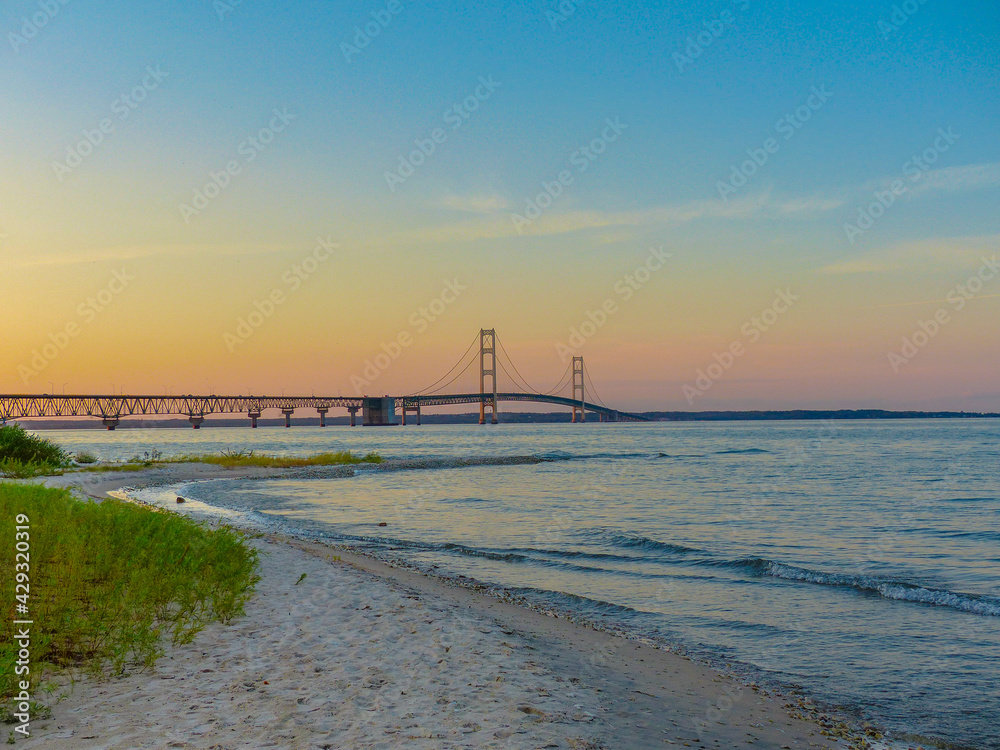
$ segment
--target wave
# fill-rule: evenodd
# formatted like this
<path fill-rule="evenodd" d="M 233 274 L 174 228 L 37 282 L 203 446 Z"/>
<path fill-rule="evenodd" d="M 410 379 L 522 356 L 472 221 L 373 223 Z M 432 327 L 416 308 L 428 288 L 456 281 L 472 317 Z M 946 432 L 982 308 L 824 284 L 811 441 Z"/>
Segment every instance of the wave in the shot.
<path fill-rule="evenodd" d="M 984 530 L 980 531 L 945 529 L 930 527 L 909 527 L 900 530 L 906 533 L 920 533 L 950 539 L 971 539 L 987 541 L 996 541 L 1000 540 L 1000 532 Z"/>
<path fill-rule="evenodd" d="M 986 541 L 1000 541 L 1000 532 L 994 531 L 952 531 L 943 530 L 933 532 L 938 535 L 946 538 L 963 539 L 972 539 Z"/>
<path fill-rule="evenodd" d="M 1000 597 L 957 592 L 918 585 L 906 582 L 874 577 L 822 572 L 761 558 L 745 558 L 729 562 L 726 566 L 746 569 L 756 575 L 828 586 L 846 588 L 869 594 L 877 594 L 887 599 L 939 606 L 979 615 L 1000 617 Z"/>
<path fill-rule="evenodd" d="M 482 549 L 454 542 L 426 543 L 380 536 L 337 534 L 339 538 L 378 546 L 418 550 L 486 559 L 500 562 L 551 567 L 590 573 L 605 573 L 648 578 L 677 577 L 671 574 L 654 573 L 600 566 L 602 561 L 628 563 L 647 563 L 659 557 L 673 557 L 675 564 L 686 566 L 724 568 L 743 572 L 758 578 L 771 578 L 850 590 L 867 595 L 877 595 L 885 599 L 939 607 L 982 616 L 1000 617 L 1000 597 L 961 592 L 881 577 L 821 571 L 760 557 L 729 559 L 717 557 L 707 550 L 657 540 L 641 535 L 624 533 L 608 529 L 597 529 L 582 534 L 590 541 L 622 550 L 633 550 L 643 553 L 657 553 L 632 555 L 606 552 L 531 547 Z"/>
<path fill-rule="evenodd" d="M 597 530 L 586 535 L 610 546 L 627 549 L 636 549 L 682 555 L 690 553 L 703 552 L 703 550 L 678 544 L 663 542 L 640 535 L 629 534 L 611 530 Z"/>
<path fill-rule="evenodd" d="M 602 536 L 604 540 L 622 548 L 669 553 L 684 558 L 681 562 L 697 566 L 723 567 L 747 571 L 752 575 L 854 590 L 866 594 L 876 594 L 887 599 L 943 607 L 978 615 L 1000 617 L 1000 597 L 950 591 L 897 580 L 867 576 L 824 572 L 758 557 L 723 560 L 692 555 L 706 551 L 690 547 L 662 542 L 645 537 L 604 532 Z M 571 563 L 569 559 L 601 561 L 644 562 L 647 558 L 603 553 L 527 548 L 484 550 L 453 543 L 420 545 L 428 549 L 500 561 L 550 566 L 585 572 L 619 573 L 642 578 L 673 577 L 669 575 L 616 570 Z M 555 561 L 549 557 L 564 558 Z"/>
<path fill-rule="evenodd" d="M 543 461 L 581 461 L 592 460 L 655 459 L 672 456 L 662 452 L 624 452 L 620 453 L 606 452 L 579 454 L 574 454 L 563 451 L 550 451 L 536 454 L 537 458 Z"/>
<path fill-rule="evenodd" d="M 999 498 L 993 497 L 958 497 L 954 498 L 943 498 L 938 502 L 959 503 L 988 502 L 997 502 Z"/>
<path fill-rule="evenodd" d="M 758 448 L 749 448 L 747 449 L 730 449 L 714 452 L 714 455 L 726 455 L 749 454 L 769 454 L 770 451 Z"/>

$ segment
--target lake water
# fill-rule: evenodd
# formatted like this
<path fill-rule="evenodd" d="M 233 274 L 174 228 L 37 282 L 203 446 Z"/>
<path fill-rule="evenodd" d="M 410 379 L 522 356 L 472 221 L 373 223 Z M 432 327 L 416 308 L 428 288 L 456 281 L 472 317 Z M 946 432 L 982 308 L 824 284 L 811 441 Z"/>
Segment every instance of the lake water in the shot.
<path fill-rule="evenodd" d="M 157 449 L 167 455 L 235 448 L 302 456 L 330 449 L 375 450 L 388 457 L 538 456 L 552 460 L 536 464 L 391 472 L 361 471 L 354 478 L 208 482 L 182 488 L 192 498 L 227 507 L 308 535 L 353 545 L 421 567 L 503 586 L 536 602 L 653 639 L 770 682 L 795 686 L 827 705 L 838 706 L 899 731 L 979 748 L 1000 747 L 1000 420 L 925 421 L 412 426 L 404 428 L 236 428 L 189 430 L 52 431 L 44 433 L 71 449 L 88 449 L 109 460 Z"/>

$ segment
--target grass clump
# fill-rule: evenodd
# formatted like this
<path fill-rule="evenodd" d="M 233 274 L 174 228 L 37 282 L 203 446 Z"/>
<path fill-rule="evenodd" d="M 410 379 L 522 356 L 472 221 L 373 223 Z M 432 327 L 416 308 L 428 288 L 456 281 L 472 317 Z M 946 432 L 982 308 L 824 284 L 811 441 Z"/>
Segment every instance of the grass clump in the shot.
<path fill-rule="evenodd" d="M 218 465 L 229 468 L 250 467 L 287 468 L 312 466 L 347 465 L 366 463 L 381 463 L 383 459 L 378 453 L 371 452 L 362 457 L 354 457 L 350 451 L 327 452 L 304 458 L 274 456 L 265 454 L 255 455 L 253 451 L 247 452 L 226 452 L 220 455 L 191 456 L 179 460 L 184 460 Z"/>
<path fill-rule="evenodd" d="M 30 651 L 32 688 L 38 687 L 42 673 L 64 667 L 100 676 L 151 667 L 162 653 L 164 635 L 176 643 L 188 642 L 211 621 L 227 622 L 242 614 L 258 580 L 258 551 L 245 544 L 243 534 L 228 528 L 209 529 L 185 517 L 121 501 L 85 502 L 73 498 L 66 490 L 0 482 L 0 518 L 7 519 L 9 533 L 0 543 L 0 580 L 11 583 L 0 590 L 0 711 L 9 712 L 14 687 L 17 646 L 12 639 L 16 579 L 13 525 L 20 514 L 27 516 L 30 539 L 28 617 L 34 621 Z"/>
<path fill-rule="evenodd" d="M 218 455 L 188 455 L 163 459 L 155 450 L 153 458 L 147 453 L 144 457 L 134 456 L 124 463 L 85 467 L 79 470 L 90 472 L 117 472 L 138 471 L 157 465 L 180 463 L 200 463 L 217 465 L 227 468 L 260 467 L 267 468 L 290 468 L 314 466 L 349 465 L 364 463 L 383 463 L 383 458 L 377 452 L 370 452 L 358 458 L 349 451 L 327 452 L 303 458 L 257 454 L 251 451 L 228 451 Z"/>
<path fill-rule="evenodd" d="M 22 478 L 59 473 L 69 462 L 69 456 L 63 449 L 47 440 L 32 434 L 19 425 L 0 425 L 0 477 Z"/>
<path fill-rule="evenodd" d="M 98 459 L 96 455 L 88 451 L 78 451 L 73 457 L 77 464 L 87 465 L 97 463 Z"/>

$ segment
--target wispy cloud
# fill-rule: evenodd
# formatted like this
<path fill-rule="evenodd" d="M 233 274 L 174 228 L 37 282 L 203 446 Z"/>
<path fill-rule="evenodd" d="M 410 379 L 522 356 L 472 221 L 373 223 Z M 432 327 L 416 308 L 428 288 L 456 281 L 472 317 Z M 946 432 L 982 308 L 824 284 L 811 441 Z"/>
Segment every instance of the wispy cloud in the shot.
<path fill-rule="evenodd" d="M 951 302 L 948 298 L 942 298 L 938 299 L 909 302 L 880 304 L 861 308 L 862 309 L 880 309 L 900 307 L 906 307 L 921 306 Z M 1000 297 L 1000 294 L 993 294 L 989 295 L 976 295 L 969 300 L 993 299 Z"/>
<path fill-rule="evenodd" d="M 18 269 L 54 266 L 63 266 L 104 262 L 117 262 L 140 259 L 165 257 L 224 256 L 270 254 L 288 251 L 292 248 L 280 245 L 202 244 L 183 245 L 179 244 L 166 244 L 162 245 L 144 245 L 120 246 L 39 254 L 11 258 L 5 262 L 5 268 Z"/>
<path fill-rule="evenodd" d="M 439 201 L 437 205 L 450 210 L 478 214 L 490 214 L 500 212 L 508 207 L 508 202 L 504 197 L 498 194 L 491 194 L 487 195 L 449 195 Z"/>
<path fill-rule="evenodd" d="M 934 192 L 954 192 L 979 190 L 1000 187 L 1000 163 L 986 163 L 945 168 L 926 172 L 917 184 L 910 189 L 911 198 Z"/>
<path fill-rule="evenodd" d="M 939 238 L 898 243 L 874 251 L 861 258 L 856 258 L 817 269 L 819 273 L 833 275 L 845 275 L 879 273 L 898 273 L 902 271 L 919 271 L 923 272 L 946 271 L 974 268 L 981 262 L 981 258 L 993 256 L 1000 245 L 1000 234 L 965 238 Z"/>
<path fill-rule="evenodd" d="M 729 220 L 765 219 L 807 220 L 824 216 L 871 197 L 873 192 L 902 177 L 895 175 L 825 194 L 803 195 L 786 195 L 770 190 L 728 201 L 708 199 L 627 211 L 575 210 L 549 211 L 522 228 L 523 236 L 549 236 L 597 230 L 619 230 L 644 227 L 669 227 L 708 219 Z M 386 238 L 385 242 L 443 243 L 479 241 L 519 235 L 508 214 L 515 204 L 499 194 L 473 194 L 469 195 L 450 195 L 435 202 L 433 206 L 478 216 L 469 219 L 406 230 Z M 915 184 L 907 183 L 908 189 L 901 200 L 922 199 L 935 193 L 980 190 L 1000 186 L 1000 162 L 926 171 Z M 884 272 L 907 267 L 902 259 L 890 261 L 854 260 L 821 269 L 826 273 Z M 608 236 L 621 236 L 619 231 Z"/>
<path fill-rule="evenodd" d="M 776 213 L 786 215 L 814 216 L 839 209 L 846 204 L 846 199 L 842 197 L 822 196 L 813 196 L 809 197 L 793 198 L 775 202 L 772 208 Z"/>
<path fill-rule="evenodd" d="M 842 206 L 844 201 L 832 198 L 787 198 L 765 194 L 751 195 L 727 202 L 709 199 L 668 206 L 658 206 L 629 211 L 576 210 L 548 212 L 521 229 L 524 236 L 548 236 L 588 231 L 642 227 L 669 227 L 707 219 L 744 219 L 756 217 L 807 218 Z M 519 235 L 508 213 L 494 213 L 472 219 L 402 231 L 386 239 L 387 242 L 445 243 L 493 239 Z M 467 198 L 456 201 L 457 205 L 473 204 Z M 499 200 L 489 204 L 500 206 Z"/>

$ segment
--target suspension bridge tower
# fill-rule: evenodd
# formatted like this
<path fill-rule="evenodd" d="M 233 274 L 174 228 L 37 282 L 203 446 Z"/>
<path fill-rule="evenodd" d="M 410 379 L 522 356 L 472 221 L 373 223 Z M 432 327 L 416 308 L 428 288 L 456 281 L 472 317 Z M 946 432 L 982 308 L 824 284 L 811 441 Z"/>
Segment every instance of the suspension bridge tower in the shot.
<path fill-rule="evenodd" d="M 495 329 L 481 329 L 480 334 L 480 397 L 480 415 L 479 424 L 485 424 L 486 406 L 488 402 L 491 410 L 491 424 L 497 424 L 497 391 L 496 368 L 496 340 Z M 491 391 L 487 392 L 486 385 L 487 376 L 491 382 Z M 490 362 L 487 368 L 487 358 Z"/>
<path fill-rule="evenodd" d="M 572 364 L 572 398 L 574 402 L 579 401 L 579 405 L 573 404 L 572 422 L 577 422 L 577 413 L 579 410 L 580 416 L 580 422 L 585 422 L 586 418 L 585 405 L 585 387 L 584 358 L 581 356 L 574 356 Z"/>

